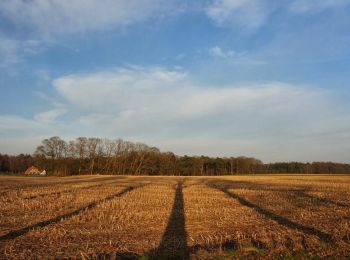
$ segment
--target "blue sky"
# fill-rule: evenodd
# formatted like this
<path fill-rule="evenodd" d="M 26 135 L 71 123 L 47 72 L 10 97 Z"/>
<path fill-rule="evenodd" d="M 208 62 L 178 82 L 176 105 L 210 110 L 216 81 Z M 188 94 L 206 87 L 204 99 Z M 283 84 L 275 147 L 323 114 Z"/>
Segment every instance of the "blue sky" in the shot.
<path fill-rule="evenodd" d="M 42 139 L 55 135 L 68 139 L 84 136 L 119 138 L 142 142 L 181 154 L 220 156 L 253 156 L 266 161 L 331 161 L 349 162 L 350 144 L 350 17 L 350 0 L 278 0 L 209 0 L 205 1 L 175 0 L 28 0 L 2 0 L 0 6 L 0 152 L 14 154 L 22 152 L 33 152 Z"/>

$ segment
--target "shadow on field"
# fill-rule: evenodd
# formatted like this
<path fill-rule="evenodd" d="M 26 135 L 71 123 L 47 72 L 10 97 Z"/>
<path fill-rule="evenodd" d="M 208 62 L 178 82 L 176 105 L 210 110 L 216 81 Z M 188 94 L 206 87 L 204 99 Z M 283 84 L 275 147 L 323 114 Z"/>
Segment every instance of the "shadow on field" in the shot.
<path fill-rule="evenodd" d="M 39 178 L 41 179 L 37 179 L 31 183 L 22 182 L 24 183 L 18 182 L 16 183 L 12 186 L 7 187 L 6 190 L 1 192 L 0 196 L 2 196 L 19 189 L 36 188 L 43 187 L 47 187 L 52 188 L 57 186 L 68 185 L 77 184 L 94 183 L 98 182 L 111 181 L 115 180 L 116 181 L 128 178 L 125 176 L 109 176 L 107 177 L 93 177 L 85 179 L 84 178 L 70 179 L 64 179 L 65 177 L 62 178 L 62 180 L 56 181 L 51 181 L 49 178 L 51 177 L 33 177 L 35 178 Z M 28 178 L 33 178 L 31 177 L 25 177 Z"/>
<path fill-rule="evenodd" d="M 226 181 L 220 180 L 219 182 L 213 181 L 206 182 L 206 186 L 219 190 L 223 192 L 232 198 L 238 201 L 240 204 L 253 209 L 264 216 L 273 220 L 280 224 L 292 229 L 294 229 L 302 232 L 305 234 L 315 235 L 321 240 L 325 242 L 332 242 L 332 236 L 329 234 L 318 230 L 312 227 L 308 227 L 288 219 L 284 217 L 261 207 L 260 206 L 249 201 L 229 190 L 229 189 L 233 189 L 237 188 L 237 183 L 230 181 Z M 249 183 L 253 186 L 255 184 Z M 239 188 L 243 188 L 240 185 Z"/>
<path fill-rule="evenodd" d="M 40 228 L 53 224 L 55 224 L 61 221 L 61 220 L 65 220 L 77 215 L 83 212 L 83 211 L 92 209 L 103 203 L 122 196 L 128 192 L 129 192 L 135 189 L 137 187 L 128 187 L 123 190 L 122 191 L 104 198 L 89 204 L 84 207 L 78 209 L 74 211 L 61 215 L 55 217 L 48 220 L 42 221 L 32 225 L 16 230 L 10 232 L 0 237 L 0 241 L 14 239 L 27 233 L 34 229 Z M 137 188 L 141 187 L 143 186 L 139 186 Z"/>
<path fill-rule="evenodd" d="M 299 185 L 296 187 L 292 187 L 292 188 L 281 185 L 277 185 L 272 183 L 264 183 L 244 181 L 238 181 L 222 180 L 218 180 L 212 181 L 216 187 L 220 187 L 220 189 L 244 189 L 256 191 L 279 192 L 281 192 L 280 196 L 287 195 L 289 199 L 293 198 L 295 199 L 306 198 L 310 199 L 315 206 L 323 206 L 321 205 L 327 206 L 332 205 L 340 207 L 350 207 L 350 205 L 348 204 L 332 200 L 332 199 L 325 198 L 314 195 L 308 194 L 313 189 L 308 185 Z M 208 183 L 208 181 L 203 180 L 204 183 Z"/>
<path fill-rule="evenodd" d="M 223 250 L 238 249 L 237 245 L 235 241 L 226 241 L 222 244 L 202 245 L 194 245 L 190 247 L 187 244 L 188 236 L 185 225 L 185 213 L 183 193 L 183 189 L 193 185 L 185 185 L 185 182 L 182 180 L 177 183 L 175 190 L 175 196 L 171 214 L 168 220 L 167 226 L 158 247 L 146 253 L 145 252 L 146 259 L 190 259 L 190 253 L 194 254 L 200 250 L 204 250 L 208 252 L 218 250 Z M 117 259 L 139 259 L 143 257 L 142 255 L 138 255 L 130 252 L 116 252 L 118 253 L 100 254 L 96 257 L 99 259 L 114 259 L 113 256 Z"/>
<path fill-rule="evenodd" d="M 120 187 L 123 185 L 131 183 L 129 182 L 122 182 L 119 180 L 114 180 L 116 181 L 108 182 L 104 182 L 93 185 L 85 186 L 81 187 L 77 187 L 60 191 L 55 191 L 47 193 L 43 193 L 35 195 L 25 197 L 22 199 L 34 199 L 42 197 L 55 195 L 59 195 L 67 193 L 72 193 L 80 190 L 84 190 L 94 188 L 100 187 L 113 184 L 118 184 L 114 187 Z"/>
<path fill-rule="evenodd" d="M 165 251 L 161 254 L 156 255 L 157 252 L 153 251 L 149 252 L 144 255 L 137 254 L 132 252 L 118 252 L 102 253 L 86 255 L 86 259 L 113 259 L 124 260 L 129 259 L 127 260 L 146 259 L 172 259 L 177 260 L 184 259 L 182 260 L 190 259 L 190 253 L 195 255 L 198 251 L 213 252 L 225 252 L 225 250 L 236 250 L 239 248 L 235 241 L 229 240 L 219 244 L 203 245 L 195 245 L 191 247 L 187 247 L 187 251 L 186 256 L 180 253 L 175 251 L 170 253 L 169 250 Z M 215 258 L 209 258 L 212 259 L 217 259 Z M 217 258 L 220 259 L 222 258 Z"/>
<path fill-rule="evenodd" d="M 330 199 L 320 197 L 308 194 L 307 191 L 297 191 L 295 195 L 297 196 L 311 199 L 314 203 L 315 202 L 319 204 L 330 205 L 334 205 L 340 207 L 350 207 L 350 205 L 340 202 L 334 201 Z"/>
<path fill-rule="evenodd" d="M 189 251 L 187 245 L 187 240 L 188 236 L 185 227 L 185 217 L 184 208 L 183 189 L 184 181 L 180 181 L 177 185 L 175 195 L 172 211 L 168 221 L 168 223 L 159 246 L 155 249 L 146 254 L 152 258 L 181 259 L 189 259 Z"/>

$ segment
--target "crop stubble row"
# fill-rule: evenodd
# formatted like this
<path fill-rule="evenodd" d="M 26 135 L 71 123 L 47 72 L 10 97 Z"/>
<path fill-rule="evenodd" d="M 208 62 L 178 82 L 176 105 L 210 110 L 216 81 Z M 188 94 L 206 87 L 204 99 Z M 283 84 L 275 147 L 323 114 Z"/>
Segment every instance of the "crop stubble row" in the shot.
<path fill-rule="evenodd" d="M 349 209 L 346 207 L 349 183 L 334 182 L 328 183 L 307 179 L 301 181 L 284 178 L 275 179 L 263 178 L 255 180 L 242 177 L 234 180 L 227 178 L 218 179 L 214 178 L 172 178 L 164 179 L 144 178 L 125 180 L 124 186 L 136 186 L 147 183 L 147 186 L 135 189 L 111 200 L 103 201 L 95 206 L 72 216 L 63 221 L 34 230 L 10 240 L 0 242 L 3 251 L 7 257 L 45 257 L 54 255 L 58 257 L 71 256 L 95 256 L 114 253 L 123 256 L 164 253 L 163 245 L 178 244 L 179 250 L 187 250 L 188 256 L 207 255 L 214 251 L 218 253 L 229 250 L 238 252 L 243 255 L 253 253 L 267 256 L 277 252 L 305 250 L 319 256 L 336 255 L 344 255 L 350 250 L 349 243 L 346 239 L 350 229 Z M 66 212 L 121 191 L 123 187 L 107 184 L 66 194 L 58 198 L 46 196 L 41 199 L 33 199 L 34 206 L 28 209 L 31 223 L 48 216 L 52 217 L 60 211 Z M 177 238 L 167 235 L 167 230 L 176 227 L 183 230 Z M 332 241 L 324 241 L 319 234 L 329 234 Z M 19 218 L 23 210 L 18 210 L 14 215 Z M 175 217 L 183 215 L 184 221 Z M 181 248 L 182 243 L 186 243 L 186 248 Z M 49 204 L 52 210 L 46 211 Z M 182 183 L 181 190 L 177 187 Z"/>

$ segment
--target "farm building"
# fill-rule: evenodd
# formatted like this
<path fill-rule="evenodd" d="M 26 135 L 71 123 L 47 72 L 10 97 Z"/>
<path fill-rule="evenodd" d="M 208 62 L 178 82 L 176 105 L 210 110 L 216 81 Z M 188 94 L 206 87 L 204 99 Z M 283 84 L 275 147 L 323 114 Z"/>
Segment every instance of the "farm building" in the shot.
<path fill-rule="evenodd" d="M 41 173 L 39 169 L 33 166 L 29 167 L 25 172 L 25 174 L 30 175 L 34 175 L 39 174 Z"/>

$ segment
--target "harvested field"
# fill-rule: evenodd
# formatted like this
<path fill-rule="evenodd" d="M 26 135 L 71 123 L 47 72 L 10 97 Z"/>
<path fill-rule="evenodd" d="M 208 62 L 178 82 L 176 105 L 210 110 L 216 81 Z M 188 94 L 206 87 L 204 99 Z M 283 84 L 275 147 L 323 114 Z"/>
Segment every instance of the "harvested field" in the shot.
<path fill-rule="evenodd" d="M 267 259 L 325 257 L 350 258 L 350 176 L 301 176 L 283 175 L 277 176 L 190 177 L 83 176 L 62 178 L 48 177 L 20 177 L 0 176 L 0 259 L 60 258 L 109 259 L 140 258 L 206 259 L 216 257 L 228 259 L 245 257 Z"/>

